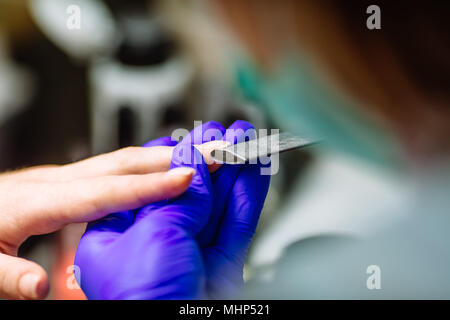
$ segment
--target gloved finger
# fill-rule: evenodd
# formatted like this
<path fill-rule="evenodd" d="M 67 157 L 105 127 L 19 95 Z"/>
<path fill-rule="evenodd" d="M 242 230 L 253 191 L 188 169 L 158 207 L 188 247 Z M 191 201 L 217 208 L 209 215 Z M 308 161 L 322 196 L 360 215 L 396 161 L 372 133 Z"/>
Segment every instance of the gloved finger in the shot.
<path fill-rule="evenodd" d="M 169 136 L 164 136 L 166 137 L 161 137 L 157 139 L 152 140 L 143 145 L 143 147 L 147 147 L 164 146 L 170 146 L 175 147 L 178 142 L 175 140 L 171 140 L 173 139 Z"/>
<path fill-rule="evenodd" d="M 47 275 L 43 268 L 35 263 L 24 259 L 3 254 L 0 254 L 0 298 L 13 299 L 43 299 L 48 294 L 49 284 Z"/>
<path fill-rule="evenodd" d="M 210 218 L 207 224 L 199 234 L 197 239 L 202 247 L 211 245 L 215 237 L 219 223 L 223 216 L 228 199 L 236 178 L 241 167 L 241 165 L 229 165 L 225 164 L 216 172 L 212 174 L 213 190 L 213 207 Z M 233 144 L 247 140 L 255 137 L 255 133 L 253 125 L 246 121 L 238 120 L 231 125 L 226 131 L 224 135 L 223 140 Z"/>
<path fill-rule="evenodd" d="M 255 231 L 264 203 L 270 183 L 270 175 L 261 175 L 261 171 L 262 165 L 244 165 L 238 175 L 229 198 L 228 205 L 223 219 L 221 222 L 215 243 L 211 250 L 222 256 L 223 260 L 230 262 L 234 265 L 243 265 L 246 257 L 247 251 Z M 208 263 L 215 264 L 214 259 Z"/>
<path fill-rule="evenodd" d="M 210 121 L 196 127 L 187 135 L 183 138 L 180 144 L 194 144 L 198 145 L 203 143 L 222 139 L 225 129 L 220 123 L 214 121 Z"/>
<path fill-rule="evenodd" d="M 165 226 L 172 225 L 180 226 L 190 234 L 194 236 L 206 225 L 211 211 L 212 203 L 212 186 L 208 169 L 200 152 L 194 146 L 186 144 L 179 144 L 174 150 L 171 167 L 176 168 L 181 166 L 193 168 L 196 172 L 187 190 L 182 195 L 175 199 L 169 200 L 163 203 L 156 203 L 148 205 L 137 212 L 135 220 L 135 225 L 144 222 L 143 224 L 156 224 Z"/>
<path fill-rule="evenodd" d="M 239 143 L 245 141 L 251 140 L 256 138 L 256 131 L 254 130 L 254 126 L 250 123 L 246 121 L 242 120 L 236 120 L 226 131 L 223 139 L 233 144 Z"/>
<path fill-rule="evenodd" d="M 97 252 L 96 247 L 100 251 L 104 245 L 111 242 L 130 227 L 133 223 L 134 217 L 132 210 L 113 213 L 99 220 L 88 223 L 86 230 L 81 239 L 79 247 L 83 247 L 86 245 L 90 246 L 93 252 Z"/>

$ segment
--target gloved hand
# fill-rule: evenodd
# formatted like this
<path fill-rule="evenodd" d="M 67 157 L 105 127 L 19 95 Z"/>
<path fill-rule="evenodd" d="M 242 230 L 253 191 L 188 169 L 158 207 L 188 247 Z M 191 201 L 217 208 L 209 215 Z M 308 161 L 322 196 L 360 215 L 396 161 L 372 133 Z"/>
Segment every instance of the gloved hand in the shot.
<path fill-rule="evenodd" d="M 232 294 L 242 283 L 243 264 L 261 212 L 271 176 L 264 176 L 260 174 L 261 165 L 224 165 L 211 176 L 200 152 L 191 144 L 199 144 L 209 141 L 208 135 L 199 134 L 211 129 L 225 133 L 224 140 L 234 143 L 239 139 L 236 135 L 227 133 L 219 123 L 209 122 L 195 129 L 174 148 L 171 167 L 193 167 L 196 172 L 187 191 L 177 198 L 150 204 L 138 210 L 116 213 L 89 225 L 78 246 L 75 263 L 80 269 L 79 281 L 86 296 L 91 299 L 189 299 L 219 297 L 226 294 Z M 145 146 L 166 145 L 175 145 L 169 138 L 161 138 Z M 238 121 L 229 128 L 247 130 L 252 126 L 244 121 Z"/>

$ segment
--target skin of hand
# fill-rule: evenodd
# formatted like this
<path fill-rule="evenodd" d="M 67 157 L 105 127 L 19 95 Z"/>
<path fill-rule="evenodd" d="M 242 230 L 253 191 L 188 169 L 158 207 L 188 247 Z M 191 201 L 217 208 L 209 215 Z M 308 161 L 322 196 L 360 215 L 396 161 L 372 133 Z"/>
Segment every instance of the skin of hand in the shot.
<path fill-rule="evenodd" d="M 192 130 L 189 136 L 174 147 L 171 168 L 191 166 L 196 172 L 188 189 L 179 197 L 149 204 L 138 209 L 119 212 L 90 224 L 80 242 L 76 254 L 75 263 L 81 272 L 76 277 L 88 299 L 195 299 L 216 298 L 231 295 L 243 285 L 243 266 L 264 202 L 271 178 L 260 174 L 261 165 L 225 165 L 210 175 L 201 154 L 192 144 L 201 144 L 209 141 L 201 133 L 208 129 L 216 129 L 225 134 L 223 140 L 233 144 L 241 140 L 236 134 L 228 134 L 222 126 L 215 122 L 209 122 Z M 240 129 L 244 131 L 252 127 L 248 122 L 238 121 L 228 129 Z M 162 145 L 174 146 L 175 142 L 160 139 L 149 143 L 148 146 Z M 198 164 L 187 163 L 183 157 L 186 153 L 192 156 L 190 160 L 196 159 Z"/>
<path fill-rule="evenodd" d="M 152 148 L 134 147 L 126 148 L 71 164 L 62 166 L 41 166 L 0 174 L 0 259 L 0 298 L 19 299 L 41 299 L 47 295 L 49 288 L 48 277 L 43 268 L 36 263 L 17 257 L 18 248 L 29 236 L 53 232 L 70 223 L 86 222 L 93 221 L 115 212 L 137 208 L 149 203 L 178 196 L 188 188 L 194 173 L 191 168 L 184 168 L 168 171 L 174 147 L 157 146 Z M 208 150 L 207 145 L 203 149 Z"/>

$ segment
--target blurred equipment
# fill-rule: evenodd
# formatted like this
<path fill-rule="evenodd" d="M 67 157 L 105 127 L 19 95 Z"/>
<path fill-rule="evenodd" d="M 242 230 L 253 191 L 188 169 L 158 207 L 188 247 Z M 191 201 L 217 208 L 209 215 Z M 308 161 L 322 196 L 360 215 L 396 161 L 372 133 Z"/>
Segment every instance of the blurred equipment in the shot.
<path fill-rule="evenodd" d="M 80 60 L 85 60 L 90 58 L 96 54 L 101 54 L 110 51 L 114 45 L 116 28 L 111 13 L 102 1 L 80 0 L 30 0 L 28 1 L 31 14 L 39 27 L 50 40 L 70 57 Z M 71 13 L 70 8 L 79 8 L 80 20 L 81 24 L 79 29 L 67 27 L 67 23 Z"/>
<path fill-rule="evenodd" d="M 24 67 L 19 66 L 10 59 L 7 40 L 0 28 L 0 127 L 15 114 L 24 108 L 31 97 L 33 90 L 33 83 L 32 78 L 28 71 L 23 68 Z"/>
<path fill-rule="evenodd" d="M 27 68 L 14 62 L 10 56 L 8 39 L 3 33 L 0 26 L 0 127 L 1 131 L 0 138 L 0 149 L 2 152 L 2 156 L 0 160 L 0 168 L 7 168 L 8 166 L 10 152 L 12 144 L 10 132 L 6 128 L 8 123 L 15 116 L 28 107 L 29 103 L 32 98 L 35 87 L 33 78 Z"/>
<path fill-rule="evenodd" d="M 193 67 L 188 59 L 178 52 L 171 37 L 165 32 L 156 15 L 149 15 L 146 1 L 136 1 L 124 3 L 115 1 L 107 1 L 117 21 L 117 27 L 121 35 L 119 43 L 112 55 L 94 60 L 91 65 L 90 78 L 91 87 L 93 148 L 93 153 L 99 153 L 130 145 L 139 145 L 145 143 L 149 138 L 156 137 L 164 123 L 163 119 L 167 109 L 182 100 L 193 77 Z"/>
<path fill-rule="evenodd" d="M 173 41 L 163 28 L 156 15 L 152 13 L 151 2 L 145 0 L 121 1 L 110 0 L 96 1 L 79 0 L 73 1 L 47 0 L 29 1 L 32 13 L 38 24 L 44 32 L 53 42 L 70 56 L 78 60 L 85 60 L 89 67 L 89 79 L 91 103 L 91 118 L 92 150 L 94 154 L 110 151 L 125 146 L 142 144 L 148 139 L 157 135 L 167 108 L 177 104 L 182 98 L 193 76 L 193 65 L 177 51 Z M 79 29 L 71 29 L 66 26 L 70 7 L 78 7 L 81 21 Z"/>

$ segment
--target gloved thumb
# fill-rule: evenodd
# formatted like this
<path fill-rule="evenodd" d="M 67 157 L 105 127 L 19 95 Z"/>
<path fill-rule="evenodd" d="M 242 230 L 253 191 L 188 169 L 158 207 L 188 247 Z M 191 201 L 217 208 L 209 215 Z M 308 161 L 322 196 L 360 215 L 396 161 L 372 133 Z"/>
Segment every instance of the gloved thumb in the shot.
<path fill-rule="evenodd" d="M 13 299 L 44 299 L 48 293 L 49 287 L 48 276 L 42 267 L 35 263 L 24 259 L 3 254 L 0 254 L 0 298 Z"/>

